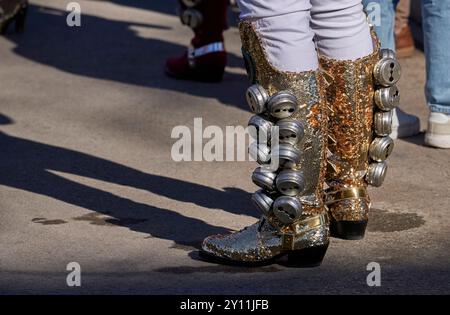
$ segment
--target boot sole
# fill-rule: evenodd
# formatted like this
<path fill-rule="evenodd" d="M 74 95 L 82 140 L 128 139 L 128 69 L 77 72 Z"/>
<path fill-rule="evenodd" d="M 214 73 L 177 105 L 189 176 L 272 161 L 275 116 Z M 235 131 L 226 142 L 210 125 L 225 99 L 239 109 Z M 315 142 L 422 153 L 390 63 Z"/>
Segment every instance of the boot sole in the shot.
<path fill-rule="evenodd" d="M 266 260 L 253 262 L 247 261 L 238 261 L 226 258 L 216 256 L 202 249 L 199 253 L 200 257 L 206 261 L 226 265 L 246 267 L 260 267 L 270 265 L 278 262 L 279 260 L 287 255 L 287 263 L 281 264 L 288 267 L 303 268 L 317 267 L 320 266 L 326 253 L 329 243 L 320 246 L 316 246 L 299 250 L 282 253 L 270 259 Z"/>
<path fill-rule="evenodd" d="M 367 221 L 340 221 L 332 220 L 330 224 L 330 234 L 332 237 L 349 240 L 359 240 L 364 238 L 365 233 L 367 225 Z"/>

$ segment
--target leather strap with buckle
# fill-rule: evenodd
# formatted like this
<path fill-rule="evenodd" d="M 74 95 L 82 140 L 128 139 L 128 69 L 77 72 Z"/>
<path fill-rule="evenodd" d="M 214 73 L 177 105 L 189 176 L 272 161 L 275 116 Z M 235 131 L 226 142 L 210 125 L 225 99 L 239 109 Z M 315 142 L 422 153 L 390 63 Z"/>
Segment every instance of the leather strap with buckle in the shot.
<path fill-rule="evenodd" d="M 320 226 L 328 226 L 328 216 L 325 212 L 324 214 L 317 215 L 303 220 L 293 224 L 292 229 L 296 232 L 283 232 L 281 236 L 282 238 L 282 246 L 283 250 L 294 250 L 295 238 L 300 235 L 305 233 L 310 230 L 316 228 Z"/>
<path fill-rule="evenodd" d="M 335 203 L 342 200 L 349 199 L 363 198 L 367 197 L 367 192 L 366 188 L 362 187 L 350 187 L 352 188 L 343 189 L 338 191 L 332 192 L 328 192 L 326 193 L 325 204 L 328 205 Z"/>
<path fill-rule="evenodd" d="M 189 47 L 188 50 L 188 58 L 189 64 L 191 67 L 195 67 L 195 58 L 203 56 L 212 53 L 225 51 L 224 45 L 223 42 L 214 42 L 203 46 L 202 46 L 198 48 Z"/>

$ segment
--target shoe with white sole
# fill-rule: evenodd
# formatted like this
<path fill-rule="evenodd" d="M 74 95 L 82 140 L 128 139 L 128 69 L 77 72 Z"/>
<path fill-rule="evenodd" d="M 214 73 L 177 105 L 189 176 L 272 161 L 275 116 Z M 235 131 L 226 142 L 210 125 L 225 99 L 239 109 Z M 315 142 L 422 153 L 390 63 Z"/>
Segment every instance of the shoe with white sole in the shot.
<path fill-rule="evenodd" d="M 397 107 L 393 110 L 392 125 L 392 132 L 389 136 L 393 139 L 410 137 L 416 135 L 420 133 L 420 121 L 418 117 L 407 113 Z"/>
<path fill-rule="evenodd" d="M 425 144 L 431 146 L 441 148 L 450 148 L 450 114 L 447 114 L 435 112 L 431 112 L 429 116 L 428 123 L 428 127 L 427 131 L 425 135 Z"/>

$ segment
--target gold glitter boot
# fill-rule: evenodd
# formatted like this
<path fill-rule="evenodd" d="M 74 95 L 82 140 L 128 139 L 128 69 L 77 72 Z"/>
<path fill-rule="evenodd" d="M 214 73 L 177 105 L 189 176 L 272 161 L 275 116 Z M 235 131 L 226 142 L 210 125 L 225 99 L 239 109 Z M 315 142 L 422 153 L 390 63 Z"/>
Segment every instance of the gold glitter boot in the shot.
<path fill-rule="evenodd" d="M 347 239 L 363 239 L 367 224 L 370 205 L 370 201 L 367 189 L 368 184 L 376 187 L 381 186 L 386 174 L 387 165 L 385 160 L 393 150 L 393 140 L 387 136 L 391 133 L 392 109 L 399 103 L 399 93 L 395 83 L 399 80 L 401 72 L 400 66 L 395 58 L 395 53 L 389 50 L 380 50 L 376 35 L 372 32 L 374 43 L 374 52 L 370 55 L 355 61 L 345 61 L 333 60 L 320 56 L 320 64 L 330 84 L 327 88 L 327 103 L 330 110 L 329 120 L 328 165 L 326 180 L 329 187 L 326 192 L 326 203 L 329 209 L 331 224 L 330 228 L 332 236 Z"/>
<path fill-rule="evenodd" d="M 278 71 L 268 60 L 260 39 L 251 22 L 240 22 L 240 31 L 247 71 L 253 84 L 247 91 L 246 98 L 253 112 L 257 114 L 250 119 L 249 125 L 256 128 L 260 140 L 262 134 L 272 140 L 271 146 L 256 142 L 250 146 L 249 152 L 254 153 L 261 166 L 255 170 L 252 176 L 253 183 L 263 188 L 252 196 L 252 201 L 264 213 L 258 222 L 238 232 L 228 235 L 217 235 L 206 238 L 202 245 L 201 255 L 207 259 L 222 263 L 245 265 L 263 265 L 272 263 L 284 256 L 288 257 L 288 264 L 294 266 L 313 266 L 320 265 L 329 243 L 329 228 L 328 215 L 323 204 L 323 186 L 326 166 L 327 110 L 322 91 L 323 79 L 319 71 L 311 71 L 298 73 Z M 270 164 L 278 159 L 278 169 L 272 171 L 266 165 L 271 156 Z M 278 138 L 268 134 L 278 129 Z"/>

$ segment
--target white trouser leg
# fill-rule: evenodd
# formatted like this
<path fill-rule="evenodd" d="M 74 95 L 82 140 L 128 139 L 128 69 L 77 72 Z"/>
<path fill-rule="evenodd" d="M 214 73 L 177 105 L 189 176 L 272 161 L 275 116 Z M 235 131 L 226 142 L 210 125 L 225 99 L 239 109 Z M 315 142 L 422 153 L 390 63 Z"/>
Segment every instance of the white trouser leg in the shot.
<path fill-rule="evenodd" d="M 342 60 L 355 60 L 373 53 L 373 44 L 370 32 L 369 24 L 367 23 L 361 0 L 341 0 L 337 1 L 329 0 L 310 0 L 312 5 L 311 14 L 311 27 L 315 33 L 317 46 L 321 54 L 333 59 Z"/>
<path fill-rule="evenodd" d="M 257 30 L 261 37 L 270 62 L 280 70 L 299 72 L 318 69 L 316 44 L 322 54 L 332 59 L 345 60 L 354 60 L 372 53 L 373 45 L 368 24 L 360 0 L 237 0 L 241 11 L 241 19 L 250 20 L 254 22 Z"/>
<path fill-rule="evenodd" d="M 250 20 L 254 22 L 257 30 L 261 38 L 269 60 L 277 69 L 284 71 L 300 72 L 318 69 L 318 60 L 314 40 L 314 34 L 310 27 L 310 10 L 311 6 L 309 0 L 240 0 L 238 2 L 241 12 L 241 19 Z"/>

